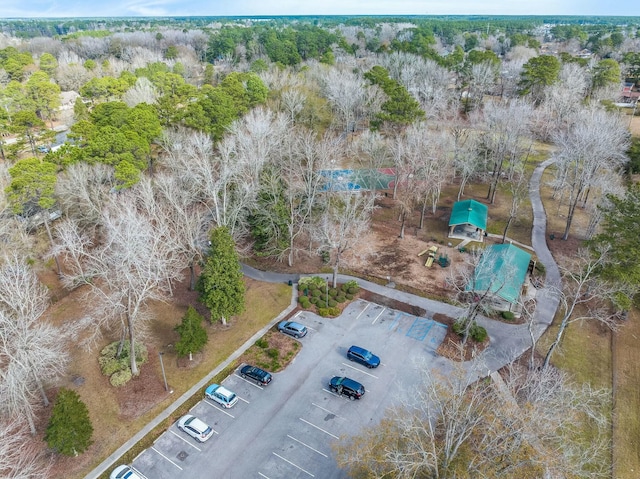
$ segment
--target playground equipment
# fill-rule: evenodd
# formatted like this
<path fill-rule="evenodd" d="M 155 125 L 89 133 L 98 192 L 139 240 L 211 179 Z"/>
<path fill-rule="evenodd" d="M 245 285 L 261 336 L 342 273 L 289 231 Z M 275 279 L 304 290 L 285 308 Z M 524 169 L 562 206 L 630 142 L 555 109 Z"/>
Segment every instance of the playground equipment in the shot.
<path fill-rule="evenodd" d="M 432 246 L 422 251 L 417 256 L 421 256 L 427 253 L 428 253 L 428 256 L 426 261 L 425 264 L 426 267 L 431 267 L 435 260 L 435 256 L 438 249 L 438 247 L 436 246 Z"/>

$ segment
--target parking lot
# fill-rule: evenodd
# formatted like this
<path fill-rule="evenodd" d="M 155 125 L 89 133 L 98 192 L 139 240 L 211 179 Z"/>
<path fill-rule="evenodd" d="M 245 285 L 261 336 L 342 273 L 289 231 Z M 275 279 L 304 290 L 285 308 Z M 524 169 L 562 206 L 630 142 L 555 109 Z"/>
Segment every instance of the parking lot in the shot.
<path fill-rule="evenodd" d="M 133 466 L 149 478 L 257 478 L 278 479 L 343 477 L 343 472 L 337 468 L 331 446 L 341 435 L 352 435 L 364 426 L 376 423 L 387 408 L 409 392 L 416 378 L 418 363 L 423 366 L 425 360 L 436 366 L 441 359 L 434 352 L 446 334 L 446 327 L 428 318 L 420 318 L 365 301 L 359 300 L 348 306 L 339 318 L 321 318 L 309 312 L 299 312 L 295 319 L 309 328 L 308 335 L 300 340 L 304 346 L 292 363 L 282 372 L 275 374 L 272 382 L 264 388 L 240 377 L 239 370 L 224 380 L 223 385 L 237 394 L 240 400 L 232 409 L 223 409 L 207 399 L 198 403 L 191 412 L 212 427 L 215 433 L 207 442 L 200 444 L 173 425 L 153 445 L 134 460 Z M 351 401 L 330 391 L 327 385 L 332 376 L 347 376 L 363 384 L 367 391 L 361 400 Z M 346 351 L 353 343 L 368 349 L 381 357 L 381 365 L 374 370 L 346 360 Z"/>

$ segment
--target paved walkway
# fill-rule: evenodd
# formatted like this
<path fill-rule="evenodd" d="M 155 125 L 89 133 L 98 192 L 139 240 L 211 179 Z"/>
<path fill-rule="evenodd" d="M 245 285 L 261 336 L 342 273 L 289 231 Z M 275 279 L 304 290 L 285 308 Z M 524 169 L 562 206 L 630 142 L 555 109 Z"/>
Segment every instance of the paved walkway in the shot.
<path fill-rule="evenodd" d="M 537 290 L 537 305 L 533 321 L 533 333 L 538 339 L 551 323 L 559 304 L 559 299 L 556 292 L 560 285 L 560 272 L 546 244 L 546 216 L 539 192 L 541 177 L 546 167 L 552 164 L 553 160 L 549 159 L 540 164 L 535 170 L 531 179 L 529 191 L 533 213 L 532 245 L 539 261 L 545 265 L 546 274 L 544 287 Z M 476 369 L 471 372 L 476 376 L 486 376 L 496 371 L 520 356 L 531 347 L 531 335 L 527 325 L 512 325 L 482 317 L 477 322 L 486 328 L 491 340 L 490 345 L 486 351 L 485 364 L 488 370 L 480 374 Z M 266 326 L 259 331 L 231 356 L 185 393 L 85 477 L 93 479 L 116 465 L 116 461 L 155 427 L 172 414 L 175 410 L 247 349 L 272 326 L 291 312 L 297 305 L 297 292 L 294 286 L 290 306 Z M 428 317 L 438 312 L 455 318 L 461 315 L 464 310 L 456 306 L 428 299 L 347 275 L 338 275 L 338 282 L 343 283 L 354 278 L 362 288 L 377 294 L 426 309 Z M 255 280 L 278 283 L 297 283 L 300 277 L 310 275 L 286 274 L 261 271 L 244 264 L 242 270 L 245 275 Z M 445 371 L 453 369 L 451 360 L 436 356 L 433 362 L 433 366 Z M 332 274 L 318 274 L 318 276 L 331 280 Z"/>

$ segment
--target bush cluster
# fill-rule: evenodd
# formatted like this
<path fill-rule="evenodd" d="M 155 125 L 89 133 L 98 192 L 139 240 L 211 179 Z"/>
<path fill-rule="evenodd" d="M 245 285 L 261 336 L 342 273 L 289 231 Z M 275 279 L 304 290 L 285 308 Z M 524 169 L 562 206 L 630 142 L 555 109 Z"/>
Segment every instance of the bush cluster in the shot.
<path fill-rule="evenodd" d="M 479 325 L 474 321 L 469 330 L 469 337 L 477 342 L 483 342 L 487 338 L 488 334 L 485 328 Z M 464 331 L 465 327 L 464 321 L 456 321 L 452 326 L 453 332 L 457 334 L 461 337 L 464 335 Z"/>
<path fill-rule="evenodd" d="M 509 311 L 503 311 L 501 314 L 504 320 L 513 320 L 515 317 L 513 312 Z"/>
<path fill-rule="evenodd" d="M 323 307 L 318 309 L 318 314 L 322 317 L 333 317 L 337 316 L 341 313 L 340 312 L 339 308 L 335 307 Z"/>
<path fill-rule="evenodd" d="M 110 377 L 110 383 L 115 387 L 119 387 L 127 383 L 132 377 L 132 373 L 130 367 L 130 343 L 127 339 L 123 345 L 120 357 L 116 357 L 120 343 L 119 341 L 113 342 L 103 348 L 98 359 L 102 374 Z M 148 352 L 145 346 L 138 341 L 135 346 L 136 361 L 139 367 L 148 361 Z"/>

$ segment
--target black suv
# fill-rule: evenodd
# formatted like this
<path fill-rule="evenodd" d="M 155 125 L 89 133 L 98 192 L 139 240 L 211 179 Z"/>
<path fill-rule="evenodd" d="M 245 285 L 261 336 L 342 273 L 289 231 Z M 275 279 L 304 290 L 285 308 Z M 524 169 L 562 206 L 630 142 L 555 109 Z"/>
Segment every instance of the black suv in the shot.
<path fill-rule="evenodd" d="M 336 376 L 331 379 L 329 385 L 330 390 L 336 393 L 347 396 L 351 400 L 360 399 L 365 393 L 365 389 L 363 385 L 356 381 L 346 377 L 340 377 Z"/>
<path fill-rule="evenodd" d="M 241 370 L 241 378 L 251 378 L 259 384 L 265 386 L 270 383 L 272 379 L 272 375 L 266 371 L 254 366 L 246 365 Z"/>
<path fill-rule="evenodd" d="M 375 368 L 379 366 L 380 362 L 380 358 L 369 351 L 363 348 L 354 345 L 349 348 L 347 352 L 347 357 L 349 360 L 358 362 L 364 365 L 369 368 Z"/>

